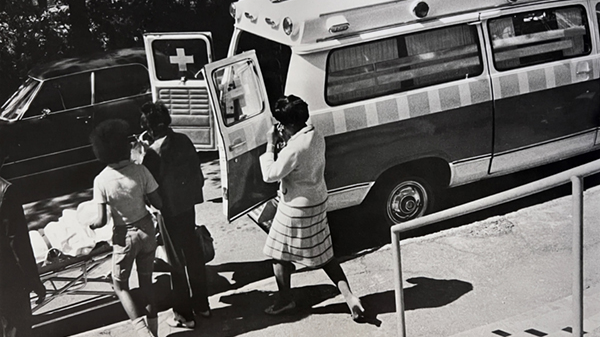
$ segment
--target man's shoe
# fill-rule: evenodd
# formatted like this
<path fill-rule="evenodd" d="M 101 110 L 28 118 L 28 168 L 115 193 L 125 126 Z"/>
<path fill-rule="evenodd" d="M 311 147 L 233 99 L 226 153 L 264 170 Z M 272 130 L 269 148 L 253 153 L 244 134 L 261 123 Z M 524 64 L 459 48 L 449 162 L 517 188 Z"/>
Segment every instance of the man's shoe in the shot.
<path fill-rule="evenodd" d="M 211 310 L 209 309 L 205 311 L 202 311 L 198 312 L 198 315 L 204 318 L 210 318 L 212 315 Z"/>
<path fill-rule="evenodd" d="M 166 320 L 168 325 L 172 327 L 181 328 L 194 329 L 196 324 L 194 320 L 186 321 L 182 319 L 178 319 L 177 317 L 171 317 Z"/>

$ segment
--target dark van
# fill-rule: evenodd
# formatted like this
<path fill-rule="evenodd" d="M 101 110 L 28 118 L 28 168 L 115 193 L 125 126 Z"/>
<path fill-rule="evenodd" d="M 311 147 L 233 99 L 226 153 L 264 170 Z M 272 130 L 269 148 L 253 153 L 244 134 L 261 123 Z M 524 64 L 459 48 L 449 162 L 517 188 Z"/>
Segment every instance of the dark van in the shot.
<path fill-rule="evenodd" d="M 139 130 L 140 107 L 152 98 L 144 48 L 119 50 L 83 58 L 71 58 L 49 63 L 31 70 L 27 79 L 11 97 L 0 107 L 0 134 L 6 141 L 3 146 L 9 146 L 8 157 L 0 172 L 1 176 L 14 182 L 69 168 L 79 173 L 84 165 L 97 163 L 90 144 L 89 136 L 95 125 L 109 118 L 120 118 L 128 121 L 135 131 Z"/>

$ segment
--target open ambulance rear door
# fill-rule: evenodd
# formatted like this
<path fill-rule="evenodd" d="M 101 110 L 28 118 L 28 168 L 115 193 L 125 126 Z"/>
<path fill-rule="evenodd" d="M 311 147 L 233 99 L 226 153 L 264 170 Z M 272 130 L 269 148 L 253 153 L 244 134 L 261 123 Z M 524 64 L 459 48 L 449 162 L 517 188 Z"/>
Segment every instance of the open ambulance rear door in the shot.
<path fill-rule="evenodd" d="M 191 33 L 144 33 L 144 41 L 152 90 L 153 100 L 162 100 L 167 106 L 171 114 L 173 129 L 189 136 L 198 151 L 217 151 L 215 123 L 209 108 L 209 104 L 206 80 L 202 76 L 201 70 L 204 65 L 212 61 L 212 41 L 210 32 L 195 32 Z"/>
<path fill-rule="evenodd" d="M 277 184 L 268 184 L 263 181 L 258 157 L 266 151 L 266 133 L 273 124 L 272 117 L 262 76 L 254 50 L 206 65 L 204 70 L 210 94 L 211 105 L 219 128 L 221 140 L 219 147 L 221 162 L 221 176 L 223 191 L 224 212 L 230 221 L 256 208 L 263 209 L 270 204 L 266 202 L 276 196 Z"/>

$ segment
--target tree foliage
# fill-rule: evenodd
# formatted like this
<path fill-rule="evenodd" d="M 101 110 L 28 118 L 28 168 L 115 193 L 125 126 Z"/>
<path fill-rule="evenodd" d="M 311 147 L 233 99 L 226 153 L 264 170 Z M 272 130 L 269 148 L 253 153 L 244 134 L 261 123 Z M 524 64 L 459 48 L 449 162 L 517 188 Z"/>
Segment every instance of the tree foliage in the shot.
<path fill-rule="evenodd" d="M 108 50 L 143 45 L 142 37 L 145 32 L 211 31 L 213 35 L 215 54 L 217 58 L 225 56 L 234 23 L 227 12 L 231 0 L 60 0 L 51 1 L 0 0 L 0 102 L 4 101 L 26 77 L 28 71 L 35 65 L 59 58 L 84 55 L 99 50 Z"/>
<path fill-rule="evenodd" d="M 5 98 L 23 79 L 29 69 L 43 60 L 60 57 L 69 54 L 69 47 L 67 41 L 69 29 L 67 8 L 60 6 L 42 10 L 30 2 L 17 0 L 13 1 L 9 0 L 5 5 L 4 11 L 0 11 L 0 98 Z"/>

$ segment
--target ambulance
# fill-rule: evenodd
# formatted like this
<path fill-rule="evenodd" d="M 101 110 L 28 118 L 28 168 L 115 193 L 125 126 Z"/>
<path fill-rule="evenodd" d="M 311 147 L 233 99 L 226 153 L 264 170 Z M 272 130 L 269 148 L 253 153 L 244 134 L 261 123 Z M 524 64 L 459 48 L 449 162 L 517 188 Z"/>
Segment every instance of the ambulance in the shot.
<path fill-rule="evenodd" d="M 230 6 L 235 28 L 226 59 L 207 64 L 203 71 L 219 133 L 224 208 L 229 221 L 248 213 L 264 224 L 276 198 L 277 185 L 262 182 L 258 158 L 266 149 L 266 133 L 273 123 L 271 108 L 274 101 L 282 95 L 294 94 L 308 102 L 311 123 L 326 137 L 326 181 L 329 191 L 329 211 L 364 204 L 389 225 L 409 220 L 434 211 L 445 189 L 550 163 L 598 149 L 600 112 L 599 0 L 416 0 L 239 0 Z"/>

